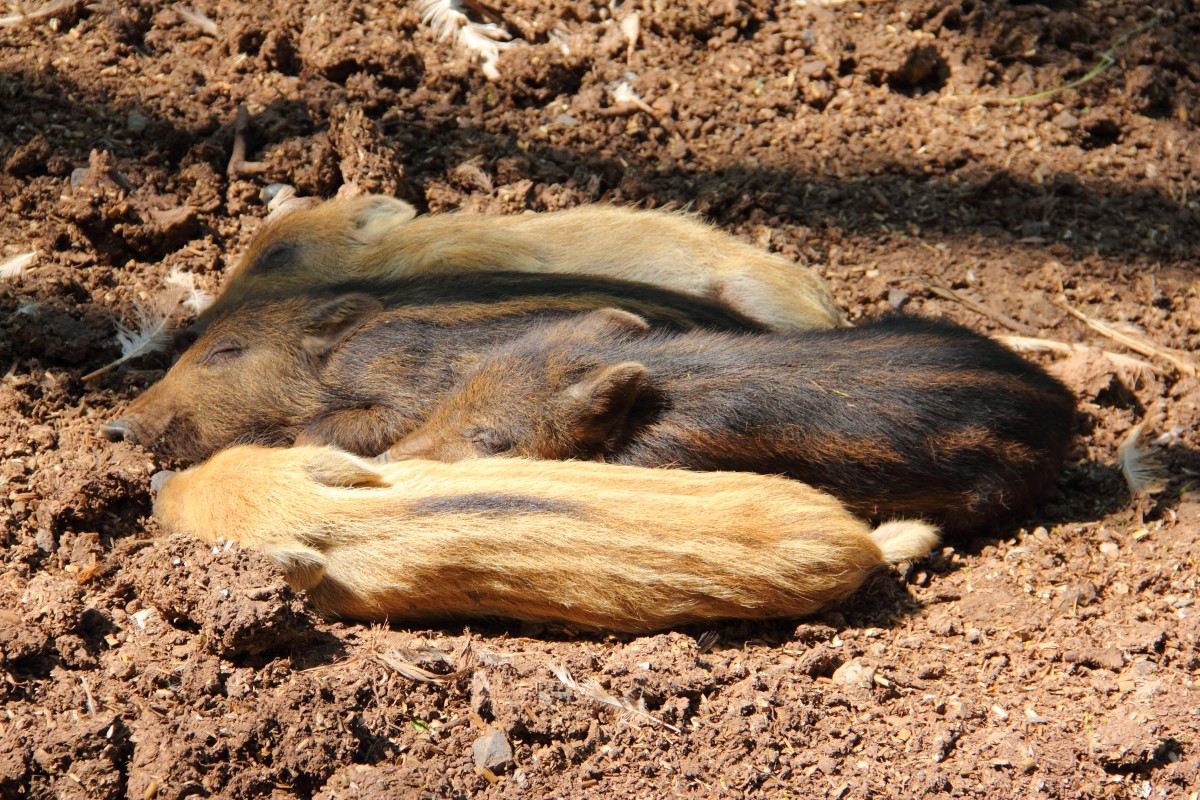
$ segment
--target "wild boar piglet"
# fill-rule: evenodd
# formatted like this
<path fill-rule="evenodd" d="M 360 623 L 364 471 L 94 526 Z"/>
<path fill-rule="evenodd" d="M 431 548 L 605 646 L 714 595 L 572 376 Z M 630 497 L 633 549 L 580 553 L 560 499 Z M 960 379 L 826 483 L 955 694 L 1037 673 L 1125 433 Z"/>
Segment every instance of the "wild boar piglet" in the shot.
<path fill-rule="evenodd" d="M 534 324 L 616 304 L 667 327 L 682 328 L 696 326 L 746 330 L 755 326 L 737 314 L 698 298 L 627 282 L 577 276 L 481 273 L 462 276 L 429 276 L 383 281 L 359 281 L 244 302 L 206 328 L 163 378 L 131 403 L 122 418 L 102 427 L 104 434 L 137 442 L 164 456 L 195 461 L 233 443 L 289 444 L 296 440 L 333 444 L 364 455 L 376 455 L 414 428 L 480 350 L 517 337 Z"/>
<path fill-rule="evenodd" d="M 869 574 L 889 563 L 923 557 L 937 541 L 937 529 L 920 522 L 891 522 L 873 531 L 829 495 L 788 479 L 759 475 L 658 470 L 595 463 L 489 459 L 454 465 L 416 460 L 378 466 L 333 448 L 300 447 L 285 449 L 244 446 L 222 451 L 206 463 L 177 474 L 160 474 L 154 513 L 167 529 L 212 541 L 224 538 L 261 551 L 278 563 L 293 586 L 308 591 L 316 606 L 326 614 L 361 619 L 418 620 L 471 617 L 497 617 L 570 623 L 590 628 L 637 632 L 714 619 L 788 617 L 810 613 L 856 589 Z"/>
<path fill-rule="evenodd" d="M 1073 425 L 1074 399 L 1068 390 L 1038 367 L 989 339 L 952 323 L 896 315 L 854 327 L 788 335 L 650 331 L 644 320 L 621 310 L 601 310 L 567 321 L 551 323 L 486 353 L 421 427 L 392 447 L 382 460 L 418 457 L 452 461 L 495 454 L 554 459 L 595 459 L 624 464 L 784 474 L 830 492 L 857 513 L 872 518 L 928 516 L 955 534 L 985 527 L 1047 495 L 1062 465 Z"/>
<path fill-rule="evenodd" d="M 722 303 L 766 327 L 781 330 L 827 328 L 840 324 L 841 314 L 816 271 L 754 247 L 701 221 L 695 214 L 592 204 L 561 212 L 500 216 L 460 213 L 417 216 L 414 207 L 393 197 L 367 195 L 318 203 L 310 198 L 296 198 L 280 205 L 240 259 L 220 297 L 197 321 L 196 332 L 230 309 L 256 295 L 282 293 L 357 279 L 502 270 L 531 273 L 588 274 L 649 284 Z"/>

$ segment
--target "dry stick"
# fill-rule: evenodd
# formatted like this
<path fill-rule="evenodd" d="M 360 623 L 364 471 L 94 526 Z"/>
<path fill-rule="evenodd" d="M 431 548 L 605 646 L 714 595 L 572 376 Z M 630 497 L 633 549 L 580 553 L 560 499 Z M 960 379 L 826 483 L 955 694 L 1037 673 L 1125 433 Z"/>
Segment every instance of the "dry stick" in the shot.
<path fill-rule="evenodd" d="M 1000 336 L 997 340 L 1014 350 L 1021 352 L 1043 352 L 1047 351 L 1065 355 L 1092 350 L 1098 351 L 1118 368 L 1127 369 L 1139 376 L 1144 373 L 1159 375 L 1165 375 L 1168 371 L 1151 363 L 1135 357 L 1100 349 L 1093 346 L 1079 343 L 1070 343 L 1036 337 L 1014 336 Z"/>
<path fill-rule="evenodd" d="M 914 279 L 925 285 L 928 290 L 938 296 L 961 304 L 970 310 L 988 318 L 1009 329 L 1026 336 L 1033 333 L 1028 327 L 996 310 L 963 296 L 944 286 L 922 279 Z"/>
<path fill-rule="evenodd" d="M 1055 304 L 1096 332 L 1114 340 L 1147 357 L 1159 358 L 1169 362 L 1182 374 L 1189 376 L 1197 375 L 1197 366 L 1188 359 L 1146 341 L 1121 332 L 1102 322 L 1092 318 L 1072 307 L 1061 296 L 1054 300 Z"/>
<path fill-rule="evenodd" d="M 237 111 L 234 130 L 234 141 L 231 157 L 227 169 L 227 177 L 234 178 L 249 174 L 260 174 L 268 169 L 268 165 L 263 162 L 253 162 L 245 160 L 247 147 L 244 133 L 249 126 L 249 115 L 245 105 L 239 105 Z"/>

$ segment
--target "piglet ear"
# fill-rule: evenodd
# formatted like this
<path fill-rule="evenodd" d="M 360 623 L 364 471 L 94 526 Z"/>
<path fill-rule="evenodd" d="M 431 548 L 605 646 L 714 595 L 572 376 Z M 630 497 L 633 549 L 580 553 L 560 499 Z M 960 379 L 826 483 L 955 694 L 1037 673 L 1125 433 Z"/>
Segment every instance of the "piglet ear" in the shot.
<path fill-rule="evenodd" d="M 649 332 L 651 326 L 645 319 L 628 311 L 616 308 L 603 308 L 589 313 L 579 318 L 576 327 L 576 332 L 588 334 L 615 336 L 641 336 Z"/>
<path fill-rule="evenodd" d="M 397 198 L 380 195 L 366 195 L 350 201 L 355 205 L 353 220 L 355 225 L 354 239 L 363 244 L 372 244 L 377 242 L 394 229 L 411 221 L 417 214 L 416 208 L 410 204 Z"/>
<path fill-rule="evenodd" d="M 370 462 L 346 452 L 331 447 L 311 448 L 306 466 L 310 477 L 322 485 L 339 488 L 385 488 L 390 485 L 384 479 L 383 475 L 373 467 Z"/>
<path fill-rule="evenodd" d="M 296 542 L 283 545 L 267 545 L 263 547 L 263 553 L 282 568 L 287 581 L 295 590 L 304 590 L 311 589 L 323 579 L 326 565 L 325 555 L 316 550 Z"/>
<path fill-rule="evenodd" d="M 572 435 L 579 443 L 593 447 L 607 445 L 627 424 L 629 414 L 646 381 L 648 370 L 643 364 L 636 362 L 624 362 L 599 368 L 565 390 L 564 399 Z"/>
<path fill-rule="evenodd" d="M 308 312 L 305 335 L 301 345 L 310 355 L 318 357 L 326 355 L 351 334 L 383 308 L 381 301 L 364 294 L 347 294 L 318 304 Z"/>

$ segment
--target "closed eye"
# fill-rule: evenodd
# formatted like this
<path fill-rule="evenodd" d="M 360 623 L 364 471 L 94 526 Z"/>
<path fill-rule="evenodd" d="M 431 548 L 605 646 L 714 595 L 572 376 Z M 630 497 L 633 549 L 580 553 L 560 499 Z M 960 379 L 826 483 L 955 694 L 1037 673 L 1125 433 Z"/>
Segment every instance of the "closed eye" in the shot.
<path fill-rule="evenodd" d="M 238 357 L 243 353 L 245 348 L 238 342 L 230 340 L 225 340 L 216 343 L 207 351 L 203 359 L 203 363 L 207 365 L 219 364 Z"/>
<path fill-rule="evenodd" d="M 498 454 L 514 450 L 515 444 L 509 437 L 494 429 L 478 427 L 466 429 L 463 433 L 480 452 L 487 454 Z"/>
<path fill-rule="evenodd" d="M 272 243 L 256 258 L 250 271 L 255 272 L 273 272 L 292 265 L 296 260 L 299 247 L 298 243 L 284 240 Z"/>

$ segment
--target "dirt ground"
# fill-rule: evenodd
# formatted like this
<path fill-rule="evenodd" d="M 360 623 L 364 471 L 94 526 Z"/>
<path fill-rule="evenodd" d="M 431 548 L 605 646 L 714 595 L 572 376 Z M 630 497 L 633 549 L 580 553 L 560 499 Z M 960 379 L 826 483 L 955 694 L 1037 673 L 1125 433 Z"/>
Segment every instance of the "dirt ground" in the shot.
<path fill-rule="evenodd" d="M 504 28 L 523 41 L 502 52 L 495 81 L 423 25 L 413 4 L 198 0 L 199 17 L 168 3 L 101 1 L 0 30 L 0 258 L 36 252 L 24 272 L 0 280 L 0 798 L 365 797 L 1050 797 L 1195 798 L 1200 791 L 1199 382 L 1158 354 L 1140 355 L 1068 314 L 1062 303 L 1165 349 L 1200 348 L 1200 65 L 1200 13 L 1193 2 L 1053 2 L 629 1 L 622 5 L 517 0 L 496 5 Z M 814 619 L 618 637 L 499 622 L 411 631 L 321 621 L 260 556 L 166 537 L 149 520 L 152 455 L 132 445 L 102 441 L 96 428 L 160 375 L 167 357 L 147 358 L 88 383 L 80 377 L 116 356 L 115 328 L 178 267 L 212 290 L 261 222 L 260 188 L 278 180 L 326 197 L 347 183 L 408 198 L 424 210 L 545 211 L 593 201 L 691 207 L 749 241 L 819 267 L 852 320 L 893 308 L 955 319 L 981 331 L 1090 345 L 1072 357 L 1039 354 L 1079 393 L 1078 444 L 1050 502 L 997 537 L 952 542 L 927 562 L 877 577 L 851 601 Z M 1141 421 L 1168 477 L 1158 492 L 1131 497 L 1117 465 L 1117 447 Z M 249 109 L 247 168 L 227 177 L 238 104 Z M 1150 367 L 1112 362 L 1093 348 L 1135 356 Z"/>

